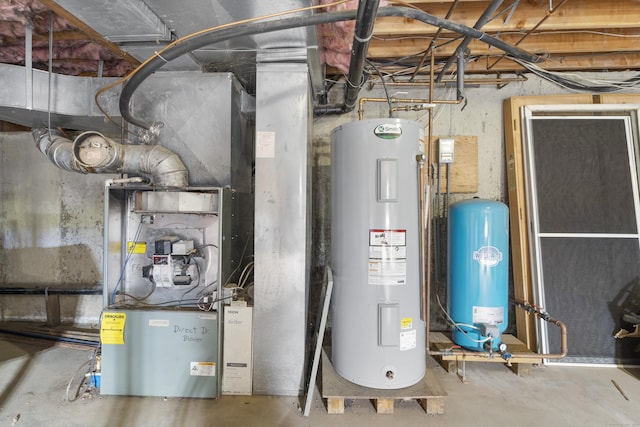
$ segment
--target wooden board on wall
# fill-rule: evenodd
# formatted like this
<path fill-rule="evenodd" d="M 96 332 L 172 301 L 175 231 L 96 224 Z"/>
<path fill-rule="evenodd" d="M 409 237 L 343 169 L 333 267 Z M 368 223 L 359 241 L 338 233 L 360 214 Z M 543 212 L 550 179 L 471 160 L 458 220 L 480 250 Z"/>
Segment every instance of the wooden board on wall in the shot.
<path fill-rule="evenodd" d="M 431 159 L 437 159 L 438 153 L 438 138 L 454 138 L 454 162 L 450 167 L 450 179 L 451 177 L 450 190 L 451 193 L 476 193 L 478 190 L 478 138 L 475 136 L 434 136 L 432 139 L 432 146 Z M 440 186 L 442 190 L 446 189 L 447 183 L 445 168 L 441 168 Z"/>
<path fill-rule="evenodd" d="M 519 301 L 533 302 L 533 286 L 531 274 L 527 210 L 527 203 L 525 181 L 525 168 L 523 150 L 521 114 L 522 107 L 529 105 L 597 104 L 602 103 L 614 104 L 629 103 L 640 103 L 640 95 L 605 95 L 595 96 L 588 94 L 573 95 L 541 96 L 513 97 L 505 100 L 503 106 L 508 189 L 509 201 L 514 291 L 514 298 Z M 533 351 L 537 351 L 537 340 L 535 318 L 529 315 L 522 310 L 516 310 L 516 325 L 518 339 Z"/>

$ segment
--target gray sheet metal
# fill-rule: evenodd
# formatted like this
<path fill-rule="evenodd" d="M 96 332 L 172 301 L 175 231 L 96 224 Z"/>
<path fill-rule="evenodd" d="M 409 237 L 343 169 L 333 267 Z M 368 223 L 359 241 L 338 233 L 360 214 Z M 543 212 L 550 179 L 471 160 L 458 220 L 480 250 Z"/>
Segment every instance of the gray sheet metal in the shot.
<path fill-rule="evenodd" d="M 111 78 L 98 78 L 69 76 L 53 74 L 51 80 L 51 126 L 82 130 L 96 130 L 106 132 L 116 132 L 118 128 L 114 125 L 106 121 L 94 102 L 94 95 L 97 90 L 116 80 Z M 48 122 L 48 98 L 49 94 L 48 73 L 34 69 L 32 79 L 25 78 L 25 67 L 0 63 L 0 119 L 30 127 L 44 127 Z M 103 108 L 117 120 L 119 114 L 117 103 L 119 94 L 119 89 L 111 90 L 101 98 Z M 26 90 L 30 80 L 34 83 L 31 91 Z M 30 92 L 32 99 L 26 99 Z"/>
<path fill-rule="evenodd" d="M 220 343 L 218 312 L 163 310 L 115 310 L 107 309 L 104 314 L 116 313 L 125 315 L 124 344 L 102 344 L 101 395 L 124 395 L 174 397 L 191 397 L 218 398 L 220 387 L 219 353 Z"/>
<path fill-rule="evenodd" d="M 232 74 L 225 73 L 170 72 L 156 74 L 143 83 L 133 99 L 133 110 L 136 115 L 150 122 L 163 122 L 158 143 L 177 153 L 188 168 L 190 185 L 201 186 L 230 186 L 240 192 L 250 192 L 252 155 L 252 127 L 241 113 L 242 95 L 243 90 Z"/>
<path fill-rule="evenodd" d="M 307 65 L 287 63 L 257 63 L 256 130 L 255 231 L 254 393 L 262 394 L 299 395 L 304 387 L 305 361 L 306 352 L 305 341 L 307 325 L 307 302 L 309 271 L 310 225 L 310 118 L 311 112 Z"/>
<path fill-rule="evenodd" d="M 170 31 L 158 15 L 142 0 L 115 0 L 105 1 L 65 0 L 55 0 L 58 4 L 98 32 L 108 40 L 115 42 L 134 41 L 147 41 L 154 42 L 160 40 L 170 40 Z"/>

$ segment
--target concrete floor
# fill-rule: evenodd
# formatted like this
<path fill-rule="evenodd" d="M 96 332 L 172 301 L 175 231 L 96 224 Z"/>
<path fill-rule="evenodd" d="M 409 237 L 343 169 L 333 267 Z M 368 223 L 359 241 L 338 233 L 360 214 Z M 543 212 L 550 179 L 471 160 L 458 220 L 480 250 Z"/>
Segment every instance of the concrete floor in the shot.
<path fill-rule="evenodd" d="M 302 417 L 299 398 L 291 397 L 255 396 L 248 397 L 223 396 L 219 400 L 101 396 L 94 391 L 85 394 L 74 402 L 65 401 L 65 393 L 69 380 L 84 362 L 91 358 L 93 350 L 49 345 L 0 335 L 0 426 L 32 427 L 117 426 L 244 426 L 326 426 L 371 427 L 392 425 L 401 426 L 541 426 L 612 426 L 623 427 L 640 426 L 640 372 L 614 368 L 545 366 L 534 368 L 531 377 L 518 377 L 500 363 L 466 364 L 467 383 L 463 383 L 458 376 L 446 372 L 434 362 L 432 369 L 441 385 L 448 394 L 445 398 L 445 415 L 427 416 L 416 401 L 397 401 L 394 415 L 378 415 L 368 400 L 348 401 L 344 415 L 328 415 L 317 390 L 310 417 Z M 612 381 L 617 383 L 629 400 L 616 389 Z"/>

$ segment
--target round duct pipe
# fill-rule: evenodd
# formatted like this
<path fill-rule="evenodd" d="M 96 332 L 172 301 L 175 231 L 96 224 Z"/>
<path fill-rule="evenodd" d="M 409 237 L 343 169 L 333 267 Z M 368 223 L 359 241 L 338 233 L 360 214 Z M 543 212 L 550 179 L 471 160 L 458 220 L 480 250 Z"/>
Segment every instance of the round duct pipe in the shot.
<path fill-rule="evenodd" d="M 82 133 L 73 141 L 63 136 L 55 130 L 37 129 L 32 132 L 38 149 L 45 155 L 57 166 L 66 170 L 83 173 L 124 173 L 150 177 L 154 185 L 164 187 L 185 187 L 189 185 L 187 169 L 177 154 L 160 145 L 124 145 L 112 140 L 97 132 L 91 131 Z"/>
<path fill-rule="evenodd" d="M 94 131 L 89 131 L 81 134 L 73 141 L 72 150 L 75 160 L 81 165 L 87 168 L 97 169 L 98 168 L 109 168 L 117 158 L 118 154 L 115 142 L 99 133 Z"/>

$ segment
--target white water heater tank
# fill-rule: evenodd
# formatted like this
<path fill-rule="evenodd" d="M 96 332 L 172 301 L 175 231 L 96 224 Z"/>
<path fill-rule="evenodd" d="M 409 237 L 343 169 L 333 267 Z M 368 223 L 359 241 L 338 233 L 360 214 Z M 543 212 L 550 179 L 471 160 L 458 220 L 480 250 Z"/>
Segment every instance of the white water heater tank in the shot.
<path fill-rule="evenodd" d="M 332 360 L 335 370 L 344 378 L 356 384 L 373 388 L 392 389 L 410 386 L 422 380 L 426 369 L 425 324 L 421 311 L 421 303 L 418 166 L 416 156 L 424 153 L 424 131 L 420 124 L 412 121 L 388 118 L 358 121 L 338 127 L 332 133 L 332 266 L 334 276 L 334 288 L 332 300 Z"/>

